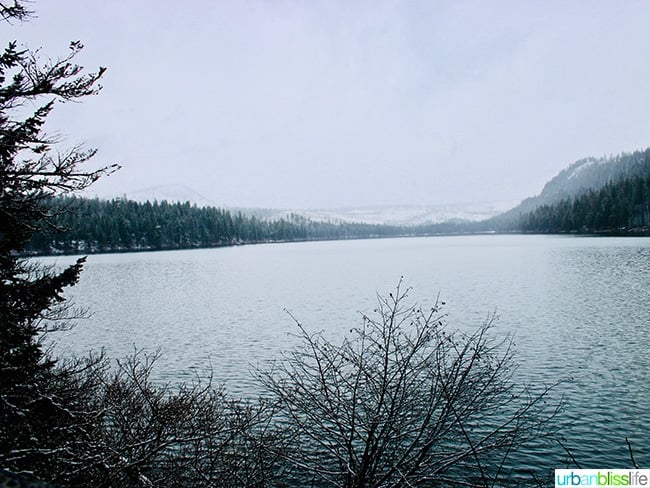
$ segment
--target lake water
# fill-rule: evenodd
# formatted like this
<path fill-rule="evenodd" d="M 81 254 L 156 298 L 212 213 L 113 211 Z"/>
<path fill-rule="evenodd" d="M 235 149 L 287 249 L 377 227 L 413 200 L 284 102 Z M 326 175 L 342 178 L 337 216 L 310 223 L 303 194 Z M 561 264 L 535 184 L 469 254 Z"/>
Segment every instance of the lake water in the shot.
<path fill-rule="evenodd" d="M 500 317 L 493 334 L 514 334 L 519 368 L 516 379 L 536 385 L 567 379 L 553 394 L 555 399 L 564 395 L 566 405 L 560 416 L 565 443 L 584 467 L 603 468 L 630 467 L 625 437 L 629 437 L 641 468 L 650 466 L 650 238 L 605 238 L 513 235 L 509 236 L 465 236 L 276 244 L 200 250 L 90 256 L 80 282 L 68 295 L 95 314 L 71 330 L 54 335 L 60 351 L 81 354 L 104 347 L 110 357 L 124 357 L 136 348 L 162 352 L 157 371 L 158 378 L 167 381 L 185 380 L 211 369 L 235 396 L 255 394 L 251 368 L 279 357 L 294 341 L 295 326 L 286 309 L 312 331 L 322 330 L 334 339 L 360 323 L 359 311 L 372 312 L 377 294 L 393 291 L 401 275 L 412 290 L 411 297 L 424 304 L 432 304 L 438 294 L 444 302 L 450 328 L 475 329 L 495 310 Z M 536 453 L 529 461 L 549 468 L 562 467 L 567 456 L 559 445 Z M 72 257 L 44 259 L 61 265 L 72 261 Z"/>

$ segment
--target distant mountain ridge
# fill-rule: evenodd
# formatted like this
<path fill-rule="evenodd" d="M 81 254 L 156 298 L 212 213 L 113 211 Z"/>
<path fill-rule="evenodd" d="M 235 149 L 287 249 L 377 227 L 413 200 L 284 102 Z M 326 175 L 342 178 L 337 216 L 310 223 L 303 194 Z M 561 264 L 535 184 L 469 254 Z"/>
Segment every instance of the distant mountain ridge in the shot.
<path fill-rule="evenodd" d="M 597 191 L 608 185 L 636 177 L 646 178 L 650 173 L 650 148 L 608 157 L 589 157 L 578 160 L 560 172 L 545 184 L 539 195 L 526 198 L 517 205 L 515 201 L 498 201 L 461 204 L 375 206 L 313 209 L 283 209 L 238 207 L 219 205 L 190 188 L 183 185 L 161 185 L 124 194 L 124 198 L 140 202 L 152 201 L 188 202 L 199 207 L 213 207 L 225 209 L 233 213 L 268 221 L 293 218 L 297 216 L 313 221 L 336 224 L 359 223 L 375 225 L 417 226 L 450 222 L 483 223 L 475 229 L 513 230 L 520 217 L 544 206 L 554 205 L 564 200 L 574 199 L 591 191 Z"/>
<path fill-rule="evenodd" d="M 183 203 L 188 202 L 199 207 L 214 207 L 226 209 L 233 213 L 270 221 L 297 215 L 318 222 L 345 223 L 360 223 L 376 225 L 403 225 L 407 226 L 462 221 L 474 222 L 487 219 L 514 207 L 517 201 L 499 201 L 428 205 L 396 205 L 306 209 L 281 209 L 236 207 L 218 204 L 188 186 L 177 184 L 160 185 L 125 193 L 120 197 L 141 203 L 158 201 L 177 202 Z"/>

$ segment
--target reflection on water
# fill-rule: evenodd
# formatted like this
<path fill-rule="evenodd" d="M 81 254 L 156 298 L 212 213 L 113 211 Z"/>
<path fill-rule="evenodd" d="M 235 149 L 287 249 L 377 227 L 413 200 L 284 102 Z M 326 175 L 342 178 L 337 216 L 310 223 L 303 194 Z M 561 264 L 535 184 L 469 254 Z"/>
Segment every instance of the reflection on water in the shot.
<path fill-rule="evenodd" d="M 103 346 L 111 357 L 127 356 L 135 347 L 162 351 L 157 373 L 163 381 L 186 380 L 211 368 L 234 395 L 256 395 L 251 368 L 278 358 L 293 342 L 294 325 L 285 308 L 311 330 L 324 330 L 332 337 L 340 336 L 359 321 L 359 311 L 371 312 L 375 305 L 375 292 L 389 293 L 403 274 L 417 301 L 432 303 L 438 293 L 445 302 L 450 327 L 475 328 L 496 310 L 500 318 L 494 334 L 514 334 L 519 364 L 518 379 L 536 385 L 567 379 L 553 394 L 567 401 L 561 417 L 566 444 L 585 467 L 624 467 L 630 465 L 625 436 L 634 444 L 637 460 L 642 466 L 650 464 L 647 436 L 650 431 L 650 389 L 647 378 L 650 367 L 650 238 L 582 238 L 539 236 L 467 236 L 263 245 L 206 250 L 90 256 L 80 284 L 69 292 L 78 304 L 89 308 L 95 315 L 68 332 L 56 334 L 59 349 L 80 354 Z M 527 463 L 562 468 L 566 455 L 559 446 L 530 453 Z M 67 263 L 68 257 L 45 260 Z"/>

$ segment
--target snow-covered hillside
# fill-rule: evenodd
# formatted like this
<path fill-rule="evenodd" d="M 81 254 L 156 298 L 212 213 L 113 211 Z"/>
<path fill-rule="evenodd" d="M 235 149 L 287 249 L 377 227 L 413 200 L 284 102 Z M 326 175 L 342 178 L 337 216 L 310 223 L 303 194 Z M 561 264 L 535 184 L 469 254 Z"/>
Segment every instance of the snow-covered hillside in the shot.
<path fill-rule="evenodd" d="M 489 218 L 501 213 L 515 206 L 519 202 L 513 201 L 501 201 L 463 204 L 433 205 L 429 206 L 419 205 L 409 205 L 323 209 L 287 210 L 269 211 L 265 217 L 271 219 L 283 217 L 292 214 L 297 214 L 316 221 L 349 222 L 376 224 L 403 225 L 413 225 L 435 223 L 460 220 L 477 221 Z"/>

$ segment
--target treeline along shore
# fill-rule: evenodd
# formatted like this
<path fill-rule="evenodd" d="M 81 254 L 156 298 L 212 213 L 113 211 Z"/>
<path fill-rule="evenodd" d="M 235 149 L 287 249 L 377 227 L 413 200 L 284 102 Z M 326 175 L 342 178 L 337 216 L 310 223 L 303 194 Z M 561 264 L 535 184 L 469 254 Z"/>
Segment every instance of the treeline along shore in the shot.
<path fill-rule="evenodd" d="M 469 232 L 472 227 L 471 223 L 452 222 L 426 225 L 416 227 L 357 223 L 325 222 L 311 220 L 296 214 L 274 220 L 266 220 L 214 207 L 198 207 L 189 203 L 149 202 L 144 203 L 122 199 L 107 200 L 67 197 L 53 199 L 50 206 L 52 217 L 33 237 L 26 250 L 30 255 L 63 254 L 204 248 L 258 243 L 375 238 Z"/>
<path fill-rule="evenodd" d="M 73 197 L 53 198 L 50 203 L 50 217 L 33 236 L 24 252 L 31 255 L 92 253 L 203 248 L 262 243 L 422 236 L 485 233 L 572 233 L 614 235 L 650 235 L 650 177 L 634 176 L 550 205 L 541 205 L 532 211 L 524 212 L 515 211 L 479 222 L 453 221 L 412 226 L 316 221 L 297 214 L 291 214 L 284 218 L 267 220 L 213 207 L 198 207 L 189 203 L 139 202 L 123 199 L 104 200 Z"/>

